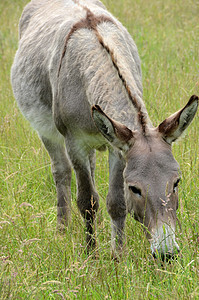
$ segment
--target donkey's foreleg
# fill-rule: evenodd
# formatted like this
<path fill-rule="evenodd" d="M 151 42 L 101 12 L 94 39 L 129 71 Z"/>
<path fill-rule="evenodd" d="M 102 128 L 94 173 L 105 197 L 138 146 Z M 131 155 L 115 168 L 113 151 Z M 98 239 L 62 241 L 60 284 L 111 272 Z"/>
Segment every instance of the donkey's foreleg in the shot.
<path fill-rule="evenodd" d="M 41 137 L 41 139 L 50 156 L 51 160 L 52 173 L 55 181 L 57 193 L 57 226 L 59 230 L 64 230 L 65 226 L 67 226 L 71 216 L 71 186 L 70 188 L 71 182 L 71 169 L 69 161 L 66 155 L 66 151 L 64 143 L 62 144 L 58 144 L 48 139 Z"/>
<path fill-rule="evenodd" d="M 92 149 L 89 154 L 89 159 L 90 165 L 91 175 L 93 182 L 94 186 L 95 184 L 95 175 L 96 159 L 96 150 L 94 149 Z"/>
<path fill-rule="evenodd" d="M 96 243 L 95 239 L 94 230 L 94 225 L 97 209 L 98 211 L 99 203 L 99 197 L 96 191 L 95 190 L 90 172 L 88 172 L 88 170 L 82 166 L 82 167 L 78 168 L 78 171 L 76 168 L 77 186 L 78 186 L 77 203 L 78 207 L 85 221 L 86 225 L 86 235 L 87 249 L 89 250 L 94 247 Z"/>
<path fill-rule="evenodd" d="M 96 243 L 95 239 L 94 230 L 94 225 L 96 213 L 98 209 L 99 205 L 99 197 L 95 189 L 94 182 L 94 163 L 95 159 L 93 150 L 87 149 L 86 147 L 80 146 L 78 142 L 73 138 L 66 137 L 66 146 L 72 163 L 76 174 L 77 184 L 77 205 L 85 221 L 86 227 L 86 233 L 87 249 L 88 251 L 94 247 Z"/>
<path fill-rule="evenodd" d="M 107 198 L 107 209 L 109 214 L 111 218 L 112 231 L 111 238 L 111 242 L 112 246 L 113 256 L 116 257 L 121 254 L 123 245 L 125 223 L 127 211 L 126 204 L 124 196 L 124 191 L 123 176 L 124 164 L 121 157 L 120 159 L 114 152 L 110 151 L 109 154 L 109 190 Z"/>
<path fill-rule="evenodd" d="M 112 252 L 113 258 L 117 258 L 119 254 L 119 256 L 121 256 L 123 248 L 124 236 L 124 229 L 125 225 L 126 215 L 118 218 L 111 218 L 111 226 L 112 230 L 111 235 L 111 242 Z"/>

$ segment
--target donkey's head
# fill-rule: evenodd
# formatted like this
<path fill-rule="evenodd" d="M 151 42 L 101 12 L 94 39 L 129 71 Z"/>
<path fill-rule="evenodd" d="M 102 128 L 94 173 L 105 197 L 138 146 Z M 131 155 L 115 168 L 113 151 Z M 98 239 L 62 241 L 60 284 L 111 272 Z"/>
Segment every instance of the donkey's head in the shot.
<path fill-rule="evenodd" d="M 198 100 L 198 96 L 192 96 L 186 106 L 182 109 L 163 121 L 157 128 L 146 128 L 144 133 L 141 131 L 133 131 L 108 117 L 98 106 L 93 107 L 93 118 L 97 127 L 107 140 L 115 147 L 121 151 L 125 160 L 126 164 L 123 175 L 124 179 L 124 186 L 127 209 L 134 215 L 135 219 L 144 224 L 146 233 L 150 241 L 152 253 L 155 257 L 159 253 L 163 259 L 171 257 L 179 251 L 179 247 L 175 240 L 176 212 L 178 205 L 178 184 L 180 180 L 180 171 L 179 166 L 172 154 L 171 145 L 183 132 L 191 122 L 197 110 Z"/>

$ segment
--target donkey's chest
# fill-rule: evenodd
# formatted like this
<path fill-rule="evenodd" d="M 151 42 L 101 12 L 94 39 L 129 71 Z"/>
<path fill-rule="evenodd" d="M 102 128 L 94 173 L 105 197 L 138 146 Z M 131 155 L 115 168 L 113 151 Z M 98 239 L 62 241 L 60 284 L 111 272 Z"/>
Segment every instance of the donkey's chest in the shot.
<path fill-rule="evenodd" d="M 74 132 L 73 135 L 74 140 L 76 141 L 75 144 L 77 145 L 78 149 L 82 150 L 84 152 L 90 151 L 92 149 L 96 149 L 100 151 L 104 151 L 108 145 L 107 141 L 106 140 L 98 131 L 90 133 L 80 130 L 78 132 Z"/>

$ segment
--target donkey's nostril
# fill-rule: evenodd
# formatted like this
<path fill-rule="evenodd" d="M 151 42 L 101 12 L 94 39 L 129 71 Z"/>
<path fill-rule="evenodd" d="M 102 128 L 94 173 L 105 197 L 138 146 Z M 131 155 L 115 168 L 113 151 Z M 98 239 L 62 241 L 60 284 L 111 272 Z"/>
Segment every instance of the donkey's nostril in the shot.
<path fill-rule="evenodd" d="M 162 261 L 165 262 L 166 261 L 167 262 L 173 260 L 175 257 L 176 256 L 172 253 L 168 253 L 164 254 L 161 254 Z"/>

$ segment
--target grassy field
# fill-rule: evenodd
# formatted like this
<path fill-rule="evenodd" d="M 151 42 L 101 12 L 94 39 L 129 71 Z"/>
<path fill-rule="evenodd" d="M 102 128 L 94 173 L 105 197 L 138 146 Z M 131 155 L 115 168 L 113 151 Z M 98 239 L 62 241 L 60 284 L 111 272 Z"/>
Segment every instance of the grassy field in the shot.
<path fill-rule="evenodd" d="M 199 145 L 198 114 L 187 132 L 186 136 L 173 147 L 174 154 L 181 167 L 182 173 L 182 182 L 180 186 L 178 215 L 181 225 L 177 224 L 177 240 L 182 250 L 182 257 L 170 264 L 161 265 L 150 259 L 150 248 L 139 223 L 127 217 L 125 255 L 118 264 L 110 259 L 110 221 L 104 204 L 108 187 L 108 174 L 107 153 L 98 154 L 96 178 L 99 193 L 101 197 L 100 208 L 97 220 L 96 234 L 98 246 L 96 259 L 85 255 L 84 225 L 75 203 L 76 191 L 74 173 L 72 185 L 72 222 L 64 236 L 56 234 L 56 194 L 50 168 L 50 161 L 37 136 L 19 112 L 12 93 L 10 82 L 10 69 L 17 46 L 17 31 L 18 21 L 26 0 L 2 0 L 0 4 L 0 299 L 199 299 L 199 162 L 198 153 Z M 184 105 L 192 94 L 199 94 L 199 2 L 194 0 L 153 0 L 149 1 L 145 0 L 103 0 L 107 7 L 128 29 L 137 44 L 142 62 L 144 94 L 146 105 L 152 120 L 156 125 L 169 115 Z"/>

